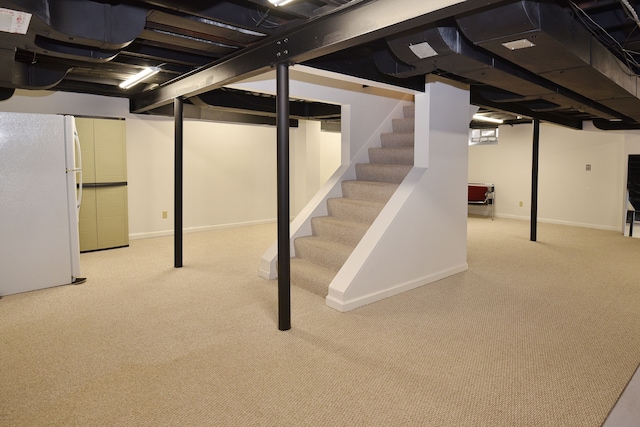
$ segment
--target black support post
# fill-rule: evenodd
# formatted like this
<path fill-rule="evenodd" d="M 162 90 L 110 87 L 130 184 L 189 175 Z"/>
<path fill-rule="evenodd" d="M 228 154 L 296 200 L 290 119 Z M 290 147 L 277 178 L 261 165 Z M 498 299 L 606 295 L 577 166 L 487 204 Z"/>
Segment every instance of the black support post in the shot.
<path fill-rule="evenodd" d="M 538 193 L 538 179 L 539 157 L 539 140 L 540 122 L 538 118 L 534 119 L 533 136 L 532 169 L 531 192 L 531 213 L 530 236 L 530 241 L 537 241 L 537 227 Z"/>
<path fill-rule="evenodd" d="M 174 176 L 174 267 L 179 268 L 183 266 L 183 102 L 182 98 L 179 97 L 174 99 L 174 121 L 175 137 Z"/>
<path fill-rule="evenodd" d="M 284 331 L 291 329 L 290 279 L 290 229 L 289 218 L 290 214 L 289 159 L 289 64 L 280 62 L 276 67 L 277 75 L 277 104 L 276 108 L 277 124 L 277 206 L 278 274 L 278 294 L 279 330 Z"/>

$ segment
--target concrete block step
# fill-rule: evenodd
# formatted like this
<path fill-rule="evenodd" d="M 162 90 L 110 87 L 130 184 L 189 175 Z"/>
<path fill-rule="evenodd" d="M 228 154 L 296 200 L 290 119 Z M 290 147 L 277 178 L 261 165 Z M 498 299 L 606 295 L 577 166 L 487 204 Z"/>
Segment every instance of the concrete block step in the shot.
<path fill-rule="evenodd" d="M 414 165 L 414 147 L 408 147 L 391 148 L 383 147 L 373 147 L 368 149 L 369 159 L 370 163 L 383 164 L 395 164 Z"/>
<path fill-rule="evenodd" d="M 337 272 L 342 266 L 355 247 L 328 240 L 323 239 L 316 236 L 305 236 L 294 240 L 295 255 L 297 257 Z"/>
<path fill-rule="evenodd" d="M 346 245 L 354 247 L 358 244 L 364 235 L 370 227 L 370 223 L 352 221 L 328 216 L 316 217 L 311 219 L 312 230 L 314 235 L 322 239 L 334 241 Z"/>
<path fill-rule="evenodd" d="M 398 132 L 392 133 L 381 133 L 381 146 L 389 148 L 398 147 L 414 147 L 414 132 L 406 132 L 402 133 Z"/>
<path fill-rule="evenodd" d="M 363 222 L 371 224 L 379 214 L 384 207 L 386 203 L 353 199 L 341 197 L 342 198 L 333 198 L 327 199 L 327 206 L 329 215 L 335 217 L 342 219 L 359 222 Z"/>
<path fill-rule="evenodd" d="M 356 164 L 356 177 L 358 180 L 375 181 L 382 182 L 401 183 L 412 168 L 412 165 L 377 164 L 369 163 L 363 163 L 361 164 Z"/>
<path fill-rule="evenodd" d="M 346 180 L 342 182 L 342 193 L 343 197 L 355 199 L 386 203 L 398 188 L 399 184 L 395 183 L 382 182 L 358 180 Z"/>
<path fill-rule="evenodd" d="M 414 132 L 414 125 L 415 121 L 414 118 L 393 118 L 392 121 L 392 126 L 393 132 L 402 132 L 400 133 Z"/>
<path fill-rule="evenodd" d="M 290 259 L 290 274 L 291 284 L 318 295 L 324 298 L 328 295 L 328 287 L 335 276 L 337 272 L 323 267 L 300 258 L 295 257 Z"/>

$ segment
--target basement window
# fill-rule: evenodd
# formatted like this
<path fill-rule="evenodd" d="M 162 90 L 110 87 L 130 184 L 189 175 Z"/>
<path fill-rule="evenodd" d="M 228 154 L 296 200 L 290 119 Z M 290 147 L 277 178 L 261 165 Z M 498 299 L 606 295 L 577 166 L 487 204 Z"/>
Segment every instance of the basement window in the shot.
<path fill-rule="evenodd" d="M 469 136 L 469 145 L 494 145 L 498 143 L 498 128 L 486 128 L 484 129 L 470 129 Z"/>

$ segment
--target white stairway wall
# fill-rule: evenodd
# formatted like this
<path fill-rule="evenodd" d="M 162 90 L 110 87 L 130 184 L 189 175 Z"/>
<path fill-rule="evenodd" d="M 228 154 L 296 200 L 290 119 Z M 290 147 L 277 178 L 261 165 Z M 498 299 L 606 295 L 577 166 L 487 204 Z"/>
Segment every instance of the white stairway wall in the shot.
<path fill-rule="evenodd" d="M 413 168 L 330 285 L 326 304 L 339 311 L 347 311 L 426 284 L 466 270 L 467 214 L 466 205 L 467 191 L 469 100 L 468 91 L 441 83 L 429 83 L 424 95 L 416 95 L 416 153 L 421 156 L 428 155 L 428 159 L 416 159 L 416 163 L 429 165 Z"/>

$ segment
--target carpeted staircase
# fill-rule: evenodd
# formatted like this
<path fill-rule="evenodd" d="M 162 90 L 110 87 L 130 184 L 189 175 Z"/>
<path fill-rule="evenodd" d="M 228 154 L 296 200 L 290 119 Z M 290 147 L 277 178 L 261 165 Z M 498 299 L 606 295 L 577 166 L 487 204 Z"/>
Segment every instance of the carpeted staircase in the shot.
<path fill-rule="evenodd" d="M 311 218 L 312 235 L 295 239 L 294 244 L 296 256 L 291 259 L 291 283 L 326 298 L 331 282 L 375 219 L 413 166 L 414 162 L 414 105 L 404 107 L 403 118 L 393 119 L 393 133 L 381 133 L 381 147 L 369 148 L 369 163 L 356 164 L 356 180 L 342 181 L 342 197 L 327 199 L 328 216 Z"/>

